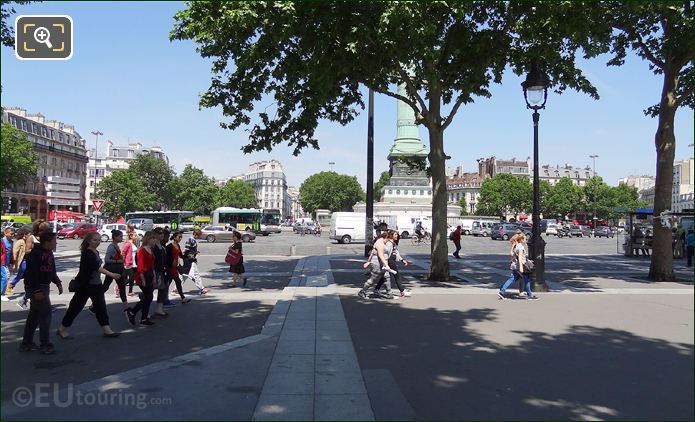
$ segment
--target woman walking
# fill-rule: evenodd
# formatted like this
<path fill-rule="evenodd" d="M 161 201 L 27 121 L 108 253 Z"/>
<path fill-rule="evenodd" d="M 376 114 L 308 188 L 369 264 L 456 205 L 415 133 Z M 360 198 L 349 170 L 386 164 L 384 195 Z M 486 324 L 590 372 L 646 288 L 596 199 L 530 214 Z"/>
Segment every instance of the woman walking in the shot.
<path fill-rule="evenodd" d="M 185 281 L 185 277 L 191 278 L 198 290 L 200 296 L 208 293 L 208 290 L 203 285 L 197 264 L 198 246 L 197 238 L 198 239 L 202 238 L 202 231 L 199 229 L 194 229 L 191 237 L 186 242 L 184 253 L 183 265 L 181 273 L 184 281 Z"/>
<path fill-rule="evenodd" d="M 153 249 L 157 240 L 153 232 L 147 231 L 143 238 L 137 252 L 137 264 L 135 276 L 135 280 L 142 291 L 141 300 L 132 308 L 126 308 L 125 313 L 128 320 L 131 325 L 136 325 L 136 314 L 141 311 L 140 325 L 154 325 L 149 316 L 149 311 L 153 298 L 155 287 L 155 273 L 154 269 L 155 261 L 155 254 Z"/>
<path fill-rule="evenodd" d="M 370 268 L 370 277 L 365 283 L 363 287 L 358 293 L 359 298 L 366 299 L 368 290 L 379 281 L 382 277 L 387 278 L 385 282 L 387 290 L 387 294 L 390 295 L 390 275 L 392 270 L 388 264 L 388 258 L 391 254 L 393 246 L 391 241 L 389 232 L 382 232 L 380 238 L 374 243 L 372 251 L 370 255 L 370 260 L 364 264 L 364 268 Z"/>
<path fill-rule="evenodd" d="M 517 232 L 510 240 L 510 245 L 511 245 L 509 254 L 510 260 L 510 276 L 503 284 L 499 292 L 498 293 L 498 297 L 502 300 L 506 299 L 505 293 L 507 288 L 517 279 L 515 272 L 515 263 L 514 259 L 515 255 L 515 248 L 519 234 Z"/>
<path fill-rule="evenodd" d="M 531 282 L 529 274 L 525 270 L 525 265 L 528 258 L 527 257 L 525 246 L 527 239 L 524 233 L 513 236 L 516 238 L 516 243 L 513 248 L 513 261 L 511 265 L 513 272 L 514 279 L 523 279 L 525 288 L 527 295 L 527 300 L 535 300 L 539 299 L 538 297 L 533 295 L 531 289 Z M 504 292 L 505 286 L 499 293 L 500 298 L 504 299 Z M 505 284 L 510 281 L 508 279 Z"/>
<path fill-rule="evenodd" d="M 61 281 L 57 275 L 53 253 L 56 246 L 56 234 L 49 231 L 44 231 L 39 238 L 39 246 L 33 248 L 26 258 L 25 287 L 31 300 L 31 304 L 25 326 L 23 340 L 19 350 L 27 352 L 37 349 L 33 340 L 35 331 L 39 326 L 40 346 L 40 353 L 49 355 L 55 353 L 54 345 L 50 343 L 49 337 L 52 314 L 50 299 L 50 283 L 56 284 L 59 294 L 64 293 Z"/>
<path fill-rule="evenodd" d="M 122 251 L 124 263 L 123 282 L 123 287 L 128 286 L 128 291 L 127 296 L 136 296 L 133 291 L 135 270 L 137 269 L 136 258 L 137 248 L 136 243 L 137 235 L 133 230 L 128 234 L 128 238 L 124 244 Z"/>
<path fill-rule="evenodd" d="M 392 275 L 393 280 L 400 293 L 400 297 L 408 297 L 412 295 L 410 289 L 405 289 L 399 280 L 400 272 L 399 274 L 397 266 L 398 262 L 404 263 L 404 267 L 410 265 L 407 260 L 403 259 L 398 250 L 399 238 L 399 232 L 392 230 L 390 232 L 389 230 L 391 242 L 393 246 L 392 252 L 388 257 L 388 265 L 391 270 L 396 271 Z M 377 284 L 374 289 L 375 293 L 380 293 L 381 286 L 383 285 L 386 280 L 386 275 Z M 393 298 L 393 296 L 387 293 L 385 298 Z"/>
<path fill-rule="evenodd" d="M 155 284 L 157 291 L 157 306 L 154 315 L 160 317 L 167 317 L 168 313 L 164 311 L 165 304 L 168 305 L 168 289 L 169 285 L 166 278 L 167 270 L 166 250 L 165 246 L 168 240 L 169 233 L 166 229 L 156 228 L 153 230 L 157 241 L 153 248 L 155 263 L 154 269 L 155 273 Z"/>
<path fill-rule="evenodd" d="M 116 288 L 124 308 L 128 308 L 125 285 L 125 279 L 122 274 L 125 272 L 124 261 L 124 257 L 118 244 L 123 240 L 123 233 L 119 230 L 111 230 L 112 243 L 107 248 L 104 260 L 105 260 L 104 268 L 113 273 L 121 275 L 120 279 L 116 280 Z M 105 294 L 109 291 L 110 284 L 114 279 L 107 275 L 104 281 L 104 285 L 103 289 Z"/>
<path fill-rule="evenodd" d="M 229 251 L 233 253 L 238 253 L 240 256 L 238 261 L 235 265 L 230 265 L 229 273 L 230 271 L 232 274 L 232 288 L 237 287 L 237 280 L 242 277 L 245 272 L 245 269 L 243 261 L 243 257 L 241 235 L 239 232 L 235 231 L 233 235 L 233 239 L 234 241 L 233 245 L 229 247 Z M 243 286 L 246 286 L 247 280 L 244 276 L 243 281 Z"/>
<path fill-rule="evenodd" d="M 190 298 L 186 298 L 183 292 L 182 284 L 179 271 L 179 260 L 183 258 L 180 246 L 180 242 L 183 236 L 182 231 L 176 231 L 171 236 L 171 241 L 166 247 L 168 263 L 167 270 L 167 277 L 175 282 L 177 292 L 181 299 L 182 304 L 186 304 L 190 302 Z M 166 284 L 170 284 L 170 282 Z"/>
<path fill-rule="evenodd" d="M 104 337 L 113 338 L 118 337 L 119 333 L 114 332 L 109 325 L 109 319 L 107 311 L 101 273 L 118 281 L 122 275 L 109 271 L 102 266 L 102 260 L 97 249 L 100 244 L 100 235 L 96 232 L 90 232 L 85 237 L 80 247 L 81 253 L 79 271 L 76 277 L 77 285 L 74 295 L 69 304 L 68 309 L 57 332 L 59 337 L 66 339 L 70 337 L 68 329 L 84 307 L 88 299 L 91 299 L 93 310 L 102 329 Z"/>
<path fill-rule="evenodd" d="M 26 242 L 29 236 L 29 232 L 24 229 L 20 229 L 16 234 L 14 243 L 12 248 L 12 252 L 14 267 L 17 272 L 13 280 L 9 284 L 6 290 L 6 295 L 11 295 L 16 285 L 23 279 L 26 268 L 26 262 L 25 258 L 27 257 Z M 25 300 L 23 296 L 22 300 Z"/>

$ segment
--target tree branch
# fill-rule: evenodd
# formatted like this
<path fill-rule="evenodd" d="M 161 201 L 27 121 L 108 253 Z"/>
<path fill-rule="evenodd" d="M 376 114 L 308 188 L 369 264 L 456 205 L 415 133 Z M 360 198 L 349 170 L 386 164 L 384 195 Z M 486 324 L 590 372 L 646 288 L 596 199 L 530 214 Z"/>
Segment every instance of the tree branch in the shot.
<path fill-rule="evenodd" d="M 693 89 L 694 88 L 690 87 L 685 90 L 683 94 L 676 99 L 675 103 L 675 107 L 677 108 L 686 100 L 692 95 L 693 95 Z"/>
<path fill-rule="evenodd" d="M 418 107 L 417 109 L 417 104 L 409 98 L 400 95 L 396 93 L 393 93 L 387 90 L 384 90 L 376 88 L 372 88 L 368 86 L 369 88 L 374 90 L 374 91 L 391 97 L 399 100 L 402 101 L 410 106 L 416 113 L 419 112 Z"/>
<path fill-rule="evenodd" d="M 399 67 L 398 72 L 401 77 L 406 85 L 406 89 L 410 95 L 416 98 L 421 108 L 421 112 L 424 116 L 428 111 L 428 110 L 424 101 L 418 93 L 410 78 L 405 71 L 405 70 Z M 413 108 L 417 114 L 418 111 L 416 107 Z"/>
<path fill-rule="evenodd" d="M 452 121 L 459 108 L 462 104 L 464 100 L 463 95 L 459 95 L 456 102 L 451 111 L 447 117 L 443 125 L 442 126 L 442 130 L 445 130 L 449 125 Z"/>
<path fill-rule="evenodd" d="M 633 30 L 621 25 L 615 25 L 615 29 L 616 28 L 622 31 L 627 34 L 631 38 L 636 39 L 636 43 L 647 58 L 651 62 L 658 67 L 663 70 L 665 66 L 665 63 L 658 59 L 651 51 L 646 45 L 643 41 L 641 36 Z"/>

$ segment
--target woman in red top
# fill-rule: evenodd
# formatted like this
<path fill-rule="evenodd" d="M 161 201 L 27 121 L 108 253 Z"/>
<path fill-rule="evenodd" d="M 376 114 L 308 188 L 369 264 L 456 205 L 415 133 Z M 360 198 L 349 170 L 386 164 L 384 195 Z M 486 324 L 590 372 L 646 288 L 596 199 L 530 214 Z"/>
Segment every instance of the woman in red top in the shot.
<path fill-rule="evenodd" d="M 166 284 L 169 285 L 172 280 L 175 282 L 176 288 L 183 304 L 189 303 L 192 299 L 188 298 L 188 300 L 183 293 L 182 284 L 179 271 L 179 261 L 184 258 L 180 246 L 180 242 L 183 236 L 182 231 L 176 231 L 171 236 L 171 242 L 166 247 L 167 257 L 168 261 L 166 275 L 169 279 Z"/>
<path fill-rule="evenodd" d="M 137 263 L 137 272 L 135 278 L 136 282 L 142 291 L 141 300 L 132 308 L 127 308 L 125 311 L 126 317 L 131 325 L 136 325 L 136 314 L 141 311 L 141 316 L 140 325 L 154 325 L 149 316 L 149 309 L 153 299 L 153 294 L 155 289 L 154 258 L 154 251 L 151 249 L 155 246 L 156 239 L 153 232 L 149 231 L 143 237 L 141 246 L 138 250 L 136 259 Z"/>

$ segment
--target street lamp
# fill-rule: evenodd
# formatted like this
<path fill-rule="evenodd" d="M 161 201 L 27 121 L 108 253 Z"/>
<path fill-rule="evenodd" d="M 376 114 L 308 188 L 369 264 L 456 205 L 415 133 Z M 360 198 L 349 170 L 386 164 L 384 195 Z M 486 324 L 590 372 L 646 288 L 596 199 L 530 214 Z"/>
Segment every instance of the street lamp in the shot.
<path fill-rule="evenodd" d="M 104 134 L 98 130 L 90 132 L 95 136 L 95 143 L 94 166 L 94 191 L 92 199 L 97 199 L 97 167 L 98 145 L 98 137 Z M 98 224 L 98 216 L 97 219 L 96 223 Z"/>
<path fill-rule="evenodd" d="M 537 60 L 534 60 L 532 64 L 531 69 L 522 85 L 525 101 L 528 108 L 533 110 L 534 148 L 533 181 L 533 192 L 532 237 L 530 245 L 530 254 L 533 258 L 535 265 L 535 270 L 532 275 L 534 291 L 548 291 L 548 287 L 544 278 L 544 255 L 545 241 L 541 238 L 540 227 L 540 192 L 539 169 L 538 134 L 539 115 L 538 110 L 544 109 L 547 98 L 547 92 L 549 84 L 549 78 L 540 68 Z"/>
<path fill-rule="evenodd" d="M 596 193 L 598 192 L 594 192 L 594 210 L 593 215 L 594 231 L 596 228 L 596 223 L 597 219 L 596 212 Z M 596 178 L 595 165 L 596 158 L 600 157 L 599 156 L 594 154 L 595 155 L 590 155 L 589 158 L 592 158 L 593 162 L 592 172 L 593 174 L 593 178 Z"/>

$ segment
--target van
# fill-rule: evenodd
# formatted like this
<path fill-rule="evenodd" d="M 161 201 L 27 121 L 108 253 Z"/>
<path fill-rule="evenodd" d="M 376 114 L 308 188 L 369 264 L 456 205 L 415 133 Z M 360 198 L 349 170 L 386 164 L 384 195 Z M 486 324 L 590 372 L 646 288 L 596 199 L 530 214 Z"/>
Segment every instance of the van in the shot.
<path fill-rule="evenodd" d="M 365 241 L 365 229 L 366 213 L 345 212 L 334 212 L 331 216 L 331 222 L 329 238 L 341 244 L 349 244 L 354 241 Z"/>
<path fill-rule="evenodd" d="M 499 222 L 486 221 L 482 220 L 475 220 L 472 225 L 471 232 L 472 236 L 481 236 L 485 237 L 489 236 L 492 231 L 492 227 Z"/>
<path fill-rule="evenodd" d="M 138 218 L 136 219 L 132 219 L 128 220 L 126 224 L 130 225 L 134 228 L 139 230 L 148 231 L 152 230 L 154 227 L 154 223 L 152 219 L 148 219 Z"/>

